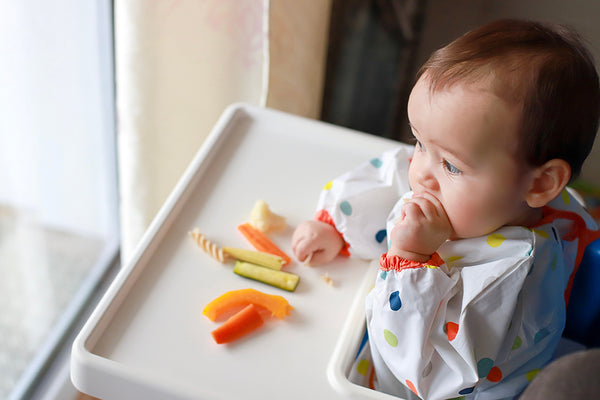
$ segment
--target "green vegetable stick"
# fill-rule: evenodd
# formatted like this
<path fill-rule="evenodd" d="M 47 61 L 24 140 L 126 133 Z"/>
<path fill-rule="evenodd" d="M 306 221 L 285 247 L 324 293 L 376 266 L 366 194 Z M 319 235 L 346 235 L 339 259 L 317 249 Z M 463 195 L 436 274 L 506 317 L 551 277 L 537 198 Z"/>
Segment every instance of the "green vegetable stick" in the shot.
<path fill-rule="evenodd" d="M 299 276 L 288 272 L 275 270 L 258 265 L 238 260 L 235 264 L 233 271 L 237 274 L 244 277 L 262 282 L 288 291 L 294 291 L 299 283 L 300 278 Z"/>

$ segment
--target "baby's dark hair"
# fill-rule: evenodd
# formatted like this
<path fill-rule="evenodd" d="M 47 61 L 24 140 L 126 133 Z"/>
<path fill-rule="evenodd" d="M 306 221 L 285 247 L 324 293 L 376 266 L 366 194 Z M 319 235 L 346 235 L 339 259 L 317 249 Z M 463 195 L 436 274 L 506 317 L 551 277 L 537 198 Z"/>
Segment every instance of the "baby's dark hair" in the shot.
<path fill-rule="evenodd" d="M 434 52 L 418 73 L 418 77 L 425 76 L 433 93 L 458 83 L 487 83 L 491 90 L 502 99 L 513 104 L 521 105 L 522 112 L 519 136 L 520 155 L 529 166 L 539 166 L 552 159 L 562 159 L 570 164 L 572 171 L 572 179 L 580 173 L 582 165 L 591 150 L 597 132 L 600 115 L 600 91 L 598 75 L 591 55 L 578 34 L 570 28 L 560 25 L 521 20 L 499 20 L 470 31 L 444 47 Z"/>

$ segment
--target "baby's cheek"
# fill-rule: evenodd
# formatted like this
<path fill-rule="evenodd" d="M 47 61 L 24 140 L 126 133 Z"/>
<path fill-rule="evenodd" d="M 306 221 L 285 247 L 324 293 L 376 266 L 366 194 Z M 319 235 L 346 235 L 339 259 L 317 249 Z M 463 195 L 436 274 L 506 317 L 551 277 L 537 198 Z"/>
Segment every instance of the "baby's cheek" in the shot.
<path fill-rule="evenodd" d="M 481 236 L 491 233 L 505 224 L 502 219 L 502 213 L 498 210 L 505 208 L 494 204 L 483 196 L 480 197 L 474 196 L 453 208 L 452 215 L 448 217 L 458 238 L 469 238 Z"/>
<path fill-rule="evenodd" d="M 446 206 L 446 212 L 453 230 L 455 238 L 463 238 L 475 236 L 477 235 L 474 233 L 478 231 L 481 218 L 477 204 L 466 198 L 464 198 L 459 201 L 454 202 Z"/>

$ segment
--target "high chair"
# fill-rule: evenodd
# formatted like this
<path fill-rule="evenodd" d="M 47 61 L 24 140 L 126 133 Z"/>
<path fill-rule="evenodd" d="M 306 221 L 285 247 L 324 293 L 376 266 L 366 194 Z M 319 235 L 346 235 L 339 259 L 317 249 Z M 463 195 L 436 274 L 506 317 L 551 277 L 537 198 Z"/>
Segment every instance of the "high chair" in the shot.
<path fill-rule="evenodd" d="M 582 344 L 587 347 L 600 347 L 600 239 L 597 240 L 588 245 L 586 249 L 578 271 L 575 277 L 567 310 L 567 316 L 566 325 L 563 337 Z"/>

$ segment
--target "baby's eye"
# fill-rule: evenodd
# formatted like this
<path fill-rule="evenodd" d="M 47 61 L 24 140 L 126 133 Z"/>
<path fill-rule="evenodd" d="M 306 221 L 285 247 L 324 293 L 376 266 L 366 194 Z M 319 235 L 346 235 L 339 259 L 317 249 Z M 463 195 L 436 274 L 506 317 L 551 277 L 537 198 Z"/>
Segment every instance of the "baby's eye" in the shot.
<path fill-rule="evenodd" d="M 462 171 L 446 160 L 443 160 L 442 163 L 444 168 L 449 174 L 454 175 L 458 175 L 462 174 Z"/>

